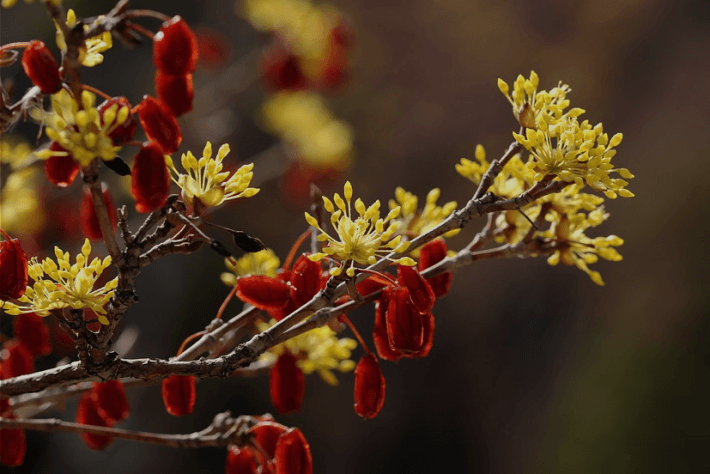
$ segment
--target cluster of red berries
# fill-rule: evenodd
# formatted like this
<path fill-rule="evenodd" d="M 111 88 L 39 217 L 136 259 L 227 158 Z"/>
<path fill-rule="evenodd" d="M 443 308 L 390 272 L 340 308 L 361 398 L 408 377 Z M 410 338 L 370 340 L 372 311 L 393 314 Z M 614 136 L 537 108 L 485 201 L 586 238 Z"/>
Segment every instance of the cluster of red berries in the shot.
<path fill-rule="evenodd" d="M 228 451 L 225 470 L 226 474 L 312 474 L 312 458 L 309 445 L 299 428 L 288 428 L 275 422 L 269 417 L 262 417 L 256 425 L 249 429 L 249 436 L 246 445 L 241 447 L 231 446 Z"/>
<path fill-rule="evenodd" d="M 123 383 L 119 380 L 112 380 L 104 382 L 95 383 L 89 391 L 85 392 L 79 401 L 76 413 L 76 423 L 104 427 L 112 427 L 118 422 L 127 418 L 129 414 L 129 407 Z M 81 433 L 81 438 L 90 449 L 99 450 L 106 448 L 113 440 L 113 436 L 87 433 Z"/>

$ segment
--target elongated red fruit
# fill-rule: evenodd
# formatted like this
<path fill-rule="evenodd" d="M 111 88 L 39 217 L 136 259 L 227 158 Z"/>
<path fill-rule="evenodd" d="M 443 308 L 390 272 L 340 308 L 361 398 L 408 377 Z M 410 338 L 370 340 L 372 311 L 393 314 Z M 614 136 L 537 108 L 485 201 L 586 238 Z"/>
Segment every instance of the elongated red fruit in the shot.
<path fill-rule="evenodd" d="M 12 339 L 4 345 L 1 352 L 3 356 L 2 362 L 3 364 L 3 375 L 7 378 L 11 378 L 32 373 L 34 370 L 34 360 L 32 355 L 28 349 L 17 339 Z"/>
<path fill-rule="evenodd" d="M 155 77 L 156 92 L 159 100 L 175 117 L 185 114 L 193 109 L 194 88 L 193 83 L 192 74 L 171 75 L 157 69 Z"/>
<path fill-rule="evenodd" d="M 275 408 L 282 413 L 291 413 L 300 410 L 302 404 L 305 386 L 305 379 L 302 371 L 297 364 L 297 357 L 288 351 L 284 351 L 278 358 L 271 370 L 270 375 L 270 395 Z"/>
<path fill-rule="evenodd" d="M 402 354 L 398 351 L 394 350 L 390 347 L 386 324 L 385 315 L 389 302 L 388 298 L 384 296 L 375 304 L 375 318 L 373 332 L 373 340 L 378 356 L 382 359 L 394 362 L 402 358 Z"/>
<path fill-rule="evenodd" d="M 388 287 L 384 291 L 388 293 L 388 305 L 385 316 L 389 344 L 392 349 L 404 353 L 417 352 L 422 348 L 424 335 L 423 323 L 421 314 L 412 304 L 409 297 L 409 293 L 406 288 L 396 287 Z"/>
<path fill-rule="evenodd" d="M 117 422 L 126 419 L 129 414 L 129 407 L 124 385 L 120 380 L 110 380 L 105 382 L 95 383 L 92 389 L 96 399 L 98 408 L 102 415 L 113 422 Z"/>
<path fill-rule="evenodd" d="M 175 75 L 191 73 L 195 71 L 199 53 L 197 37 L 184 20 L 180 16 L 176 16 L 163 23 L 159 31 L 153 38 L 153 61 L 156 68 L 166 73 Z"/>
<path fill-rule="evenodd" d="M 65 153 L 65 155 L 57 155 L 51 156 L 45 161 L 44 166 L 45 173 L 49 181 L 53 184 L 61 188 L 67 187 L 72 184 L 79 171 L 79 165 L 74 159 L 72 154 L 66 150 L 56 141 L 52 141 L 50 145 L 49 149 L 55 152 Z"/>
<path fill-rule="evenodd" d="M 19 239 L 13 239 L 0 228 L 0 232 L 5 238 L 0 244 L 0 299 L 5 300 L 13 298 L 17 299 L 24 295 L 28 282 L 28 268 L 27 257 L 20 244 Z"/>
<path fill-rule="evenodd" d="M 279 321 L 291 313 L 298 308 L 290 296 L 285 306 L 279 309 L 268 309 L 266 310 L 270 317 L 278 321 Z M 277 279 L 288 284 L 290 282 L 291 274 L 291 270 L 284 270 L 282 269 L 277 272 L 276 279 Z"/>
<path fill-rule="evenodd" d="M 277 444 L 279 438 L 283 433 L 287 431 L 286 427 L 272 421 L 264 421 L 253 427 L 248 432 L 253 436 L 252 443 L 261 449 L 254 449 L 261 465 L 265 465 L 274 458 Z M 261 453 L 266 453 L 266 457 Z"/>
<path fill-rule="evenodd" d="M 422 247 L 420 253 L 420 257 L 418 261 L 418 269 L 422 271 L 432 266 L 445 258 L 448 250 L 446 243 L 443 239 L 438 238 L 429 242 Z M 446 272 L 427 279 L 436 297 L 439 298 L 449 293 L 452 284 L 453 276 L 451 272 Z"/>
<path fill-rule="evenodd" d="M 309 446 L 301 431 L 297 428 L 291 428 L 280 436 L 276 445 L 275 455 L 276 469 L 276 474 L 312 474 L 312 458 Z"/>
<path fill-rule="evenodd" d="M 61 87 L 61 77 L 58 65 L 54 57 L 43 42 L 38 40 L 30 41 L 29 46 L 24 50 L 21 62 L 24 70 L 26 74 L 35 85 L 39 87 L 42 92 L 46 94 L 53 94 L 59 91 Z"/>
<path fill-rule="evenodd" d="M 196 393 L 195 378 L 191 376 L 184 376 L 174 375 L 163 380 L 162 385 L 162 397 L 166 408 L 169 413 L 174 416 L 183 416 L 192 413 L 196 399 Z"/>
<path fill-rule="evenodd" d="M 378 362 L 373 353 L 362 357 L 358 363 L 355 370 L 354 407 L 357 414 L 363 418 L 374 418 L 379 413 L 383 406 L 385 398 L 385 380 L 383 376 Z"/>
<path fill-rule="evenodd" d="M 51 346 L 49 340 L 49 331 L 47 326 L 42 318 L 34 313 L 27 313 L 16 316 L 13 324 L 14 328 L 14 335 L 32 356 L 47 355 L 51 353 Z"/>
<path fill-rule="evenodd" d="M 80 218 L 82 230 L 86 237 L 93 241 L 101 241 L 103 237 L 96 212 L 94 206 L 91 191 L 85 188 L 83 192 L 82 200 L 80 206 Z M 102 182 L 102 193 L 104 202 L 107 209 L 111 228 L 115 230 L 117 219 L 117 211 L 109 190 L 106 184 Z"/>
<path fill-rule="evenodd" d="M 230 446 L 228 450 L 225 468 L 225 474 L 257 474 L 258 472 L 255 459 L 253 454 L 249 448 L 240 449 L 238 446 Z"/>
<path fill-rule="evenodd" d="M 0 432 L 0 463 L 8 467 L 16 467 L 22 465 L 26 452 L 26 443 L 24 430 L 20 429 L 2 429 Z M 2 414 L 2 417 L 14 420 L 15 416 L 12 412 L 8 411 Z"/>
<path fill-rule="evenodd" d="M 114 145 L 119 146 L 123 145 L 132 140 L 135 134 L 137 127 L 137 123 L 133 115 L 134 114 L 129 114 L 125 122 L 115 128 L 107 135 L 112 138 L 112 140 Z M 121 96 L 119 97 L 114 97 L 103 102 L 98 108 L 103 123 L 104 114 L 112 105 L 117 104 L 119 109 L 125 107 L 131 110 L 132 108 L 130 103 L 126 97 Z"/>
<path fill-rule="evenodd" d="M 289 301 L 290 297 L 290 288 L 288 284 L 280 279 L 269 277 L 262 275 L 250 275 L 238 279 L 235 289 L 237 297 L 257 308 L 264 310 L 278 310 L 284 308 Z"/>
<path fill-rule="evenodd" d="M 163 205 L 166 201 L 169 193 L 170 179 L 164 156 L 159 146 L 152 141 L 143 145 L 134 158 L 131 176 L 131 193 L 136 201 L 136 211 L 143 213 L 147 213 Z"/>
<path fill-rule="evenodd" d="M 90 425 L 102 427 L 110 427 L 113 425 L 112 421 L 102 415 L 98 408 L 98 405 L 93 393 L 90 390 L 83 395 L 78 404 L 76 415 L 76 422 L 80 424 Z M 110 445 L 113 440 L 113 436 L 92 434 L 83 432 L 81 438 L 89 448 L 96 450 L 101 450 Z"/>
<path fill-rule="evenodd" d="M 398 282 L 401 286 L 406 287 L 409 293 L 410 299 L 416 309 L 421 313 L 429 312 L 433 308 L 435 300 L 435 294 L 429 284 L 414 267 L 399 265 L 397 271 L 397 278 Z"/>
<path fill-rule="evenodd" d="M 428 356 L 431 350 L 433 344 L 435 325 L 435 319 L 433 313 L 422 314 L 422 319 L 424 331 L 423 344 L 419 351 L 402 354 L 408 358 L 423 358 Z"/>
<path fill-rule="evenodd" d="M 308 302 L 318 292 L 320 288 L 322 268 L 319 262 L 314 262 L 309 259 L 307 254 L 303 254 L 296 260 L 291 271 L 290 283 L 291 285 L 291 297 L 298 308 Z"/>
<path fill-rule="evenodd" d="M 154 141 L 161 149 L 164 154 L 173 154 L 178 148 L 182 141 L 182 134 L 178 123 L 171 111 L 160 101 L 150 96 L 146 95 L 138 106 L 137 109 L 139 120 L 149 140 Z"/>

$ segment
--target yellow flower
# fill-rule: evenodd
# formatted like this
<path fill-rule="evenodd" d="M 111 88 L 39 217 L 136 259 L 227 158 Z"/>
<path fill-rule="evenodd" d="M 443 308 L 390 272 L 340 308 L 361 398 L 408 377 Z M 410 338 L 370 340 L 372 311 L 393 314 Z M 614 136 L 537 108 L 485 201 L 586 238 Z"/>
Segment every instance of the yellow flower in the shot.
<path fill-rule="evenodd" d="M 519 195 L 534 183 L 533 177 L 535 173 L 522 162 L 519 155 L 515 155 L 508 162 L 501 172 L 495 178 L 490 190 L 497 196 L 508 199 L 513 198 Z M 475 156 L 478 163 L 464 158 L 455 167 L 457 172 L 462 176 L 470 180 L 476 185 L 480 184 L 481 179 L 490 167 L 490 163 L 486 159 L 486 155 L 483 146 L 477 145 L 475 152 Z"/>
<path fill-rule="evenodd" d="M 182 155 L 181 163 L 187 174 L 178 172 L 171 158 L 166 155 L 166 163 L 171 172 L 172 179 L 182 190 L 183 200 L 189 205 L 201 206 L 205 208 L 218 206 L 225 201 L 245 197 L 251 197 L 258 193 L 260 189 L 249 187 L 253 174 L 253 164 L 243 165 L 233 174 L 227 171 L 223 171 L 223 160 L 230 150 L 229 144 L 223 144 L 218 151 L 217 158 L 212 158 L 212 144 L 208 141 L 203 151 L 203 157 L 198 161 L 190 151 Z M 199 200 L 199 204 L 194 202 Z"/>
<path fill-rule="evenodd" d="M 103 261 L 96 257 L 89 263 L 88 258 L 91 251 L 91 246 L 87 238 L 80 252 L 76 257 L 76 264 L 70 265 L 70 254 L 55 247 L 56 262 L 49 258 L 45 258 L 40 264 L 35 256 L 28 265 L 28 273 L 34 282 L 34 286 L 28 286 L 25 293 L 18 301 L 25 304 L 21 305 L 0 301 L 4 310 L 9 314 L 14 315 L 33 312 L 40 316 L 48 316 L 53 309 L 71 308 L 75 309 L 88 308 L 94 311 L 102 324 L 109 324 L 104 307 L 113 296 L 119 280 L 115 278 L 99 289 L 92 289 L 102 273 L 111 263 L 111 257 L 106 257 Z"/>
<path fill-rule="evenodd" d="M 270 349 L 260 356 L 260 360 L 269 363 L 274 363 L 280 354 L 287 350 L 297 357 L 297 366 L 306 374 L 317 372 L 325 382 L 331 385 L 336 385 L 338 380 L 332 371 L 348 372 L 354 370 L 355 362 L 350 360 L 351 352 L 358 344 L 355 340 L 348 338 L 337 338 L 336 333 L 327 326 L 323 326 L 304 333 Z M 270 324 L 262 322 L 256 324 L 261 332 L 274 324 L 276 320 L 272 320 Z"/>
<path fill-rule="evenodd" d="M 440 196 L 440 192 L 439 188 L 434 188 L 427 194 L 426 203 L 421 211 L 418 208 L 418 197 L 406 191 L 401 187 L 397 187 L 395 191 L 395 199 L 388 202 L 390 210 L 400 207 L 402 213 L 392 222 L 397 224 L 398 228 L 398 233 L 410 240 L 438 225 L 454 211 L 458 207 L 455 201 L 446 202 L 443 206 L 437 206 L 436 202 Z M 461 229 L 455 229 L 443 235 L 450 237 L 457 234 Z"/>
<path fill-rule="evenodd" d="M 101 34 L 87 39 L 84 46 L 79 49 L 79 60 L 81 64 L 87 67 L 93 67 L 103 62 L 103 56 L 101 53 L 112 47 L 112 36 L 110 32 L 106 31 Z M 56 32 L 56 43 L 62 52 L 67 52 L 67 47 L 64 35 L 59 25 L 55 22 Z M 67 13 L 67 20 L 66 24 L 70 29 L 76 25 L 77 21 L 75 12 L 70 8 Z M 103 16 L 99 16 L 95 22 L 99 22 Z M 88 30 L 89 26 L 84 24 L 84 30 Z"/>
<path fill-rule="evenodd" d="M 13 234 L 33 235 L 39 232 L 44 225 L 45 219 L 44 207 L 38 194 L 37 187 L 37 178 L 39 171 L 35 166 L 14 171 L 9 175 L 3 187 L 0 202 L 0 215 L 2 219 L 0 227 Z"/>
<path fill-rule="evenodd" d="M 26 164 L 28 157 L 32 154 L 33 150 L 26 141 L 7 137 L 3 137 L 0 141 L 0 163 L 9 164 L 13 170 Z"/>
<path fill-rule="evenodd" d="M 380 218 L 380 204 L 378 200 L 368 208 L 359 197 L 353 205 L 359 216 L 353 220 L 352 203 L 353 188 L 349 181 L 345 183 L 344 190 L 345 201 L 336 193 L 332 201 L 324 196 L 323 199 L 325 208 L 331 215 L 331 224 L 336 233 L 337 239 L 331 236 L 319 226 L 317 220 L 306 211 L 305 216 L 308 223 L 321 232 L 317 240 L 328 242 L 322 253 L 316 253 L 309 256 L 312 261 L 318 261 L 328 256 L 343 261 L 342 265 L 331 269 L 331 275 L 339 275 L 344 267 L 348 266 L 346 273 L 352 277 L 355 273 L 355 263 L 366 265 L 372 265 L 380 258 L 392 251 L 399 253 L 404 252 L 409 246 L 410 242 L 402 242 L 402 235 L 391 238 L 397 230 L 398 224 L 392 221 L 399 216 L 401 210 L 400 206 L 395 206 L 384 219 Z M 408 257 L 393 260 L 394 263 L 411 266 L 415 265 L 415 261 Z"/>
<path fill-rule="evenodd" d="M 222 282 L 229 286 L 236 286 L 237 277 L 249 275 L 263 275 L 271 277 L 275 277 L 280 265 L 279 259 L 272 249 L 265 249 L 258 252 L 245 254 L 244 256 L 236 260 L 236 264 L 232 264 L 229 259 L 225 259 L 225 263 L 230 272 L 225 272 L 220 275 Z"/>
<path fill-rule="evenodd" d="M 578 108 L 571 109 L 565 113 L 565 109 L 570 106 L 570 101 L 565 97 L 571 90 L 568 85 L 560 83 L 549 92 L 544 90 L 538 91 L 539 76 L 532 70 L 529 79 L 525 79 L 521 74 L 513 84 L 512 94 L 507 83 L 501 79 L 498 79 L 498 87 L 512 105 L 514 115 L 522 127 L 533 129 L 538 128 L 540 119 L 544 115 L 551 116 L 555 122 L 568 117 L 573 118 L 585 113 L 584 109 Z"/>
<path fill-rule="evenodd" d="M 94 158 L 99 157 L 107 162 L 114 159 L 120 147 L 114 146 L 109 134 L 117 127 L 124 123 L 130 114 L 130 109 L 126 106 L 119 108 L 117 103 L 103 112 L 103 118 L 95 106 L 95 95 L 87 91 L 83 91 L 81 95 L 82 109 L 67 90 L 63 89 L 52 95 L 52 113 L 37 109 L 31 110 L 31 114 L 34 119 L 46 123 L 46 133 L 49 138 L 58 142 L 61 146 L 72 154 L 74 159 L 83 167 L 88 166 Z M 46 149 L 36 153 L 37 158 L 47 159 L 51 156 L 65 154 Z"/>

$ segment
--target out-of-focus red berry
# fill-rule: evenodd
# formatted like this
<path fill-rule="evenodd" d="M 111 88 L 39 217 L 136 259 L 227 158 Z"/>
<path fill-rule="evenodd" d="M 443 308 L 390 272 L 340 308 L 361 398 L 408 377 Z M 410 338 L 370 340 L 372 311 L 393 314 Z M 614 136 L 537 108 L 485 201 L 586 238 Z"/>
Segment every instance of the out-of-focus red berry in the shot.
<path fill-rule="evenodd" d="M 422 271 L 432 266 L 445 258 L 448 250 L 446 243 L 443 239 L 438 238 L 429 242 L 422 247 L 420 253 L 420 257 L 418 261 L 418 269 Z M 427 279 L 436 297 L 439 298 L 449 293 L 452 284 L 453 276 L 451 272 L 447 272 Z"/>
<path fill-rule="evenodd" d="M 214 30 L 206 28 L 201 28 L 196 31 L 196 36 L 198 41 L 199 55 L 199 63 L 201 68 L 208 69 L 217 69 L 224 65 L 231 54 L 232 46 L 229 41 L 225 36 Z"/>
<path fill-rule="evenodd" d="M 401 286 L 406 287 L 409 293 L 410 299 L 416 309 L 421 313 L 429 312 L 433 307 L 435 300 L 435 296 L 433 291 L 429 284 L 414 267 L 399 265 L 397 271 L 397 278 L 398 282 Z"/>
<path fill-rule="evenodd" d="M 305 384 L 304 374 L 297 364 L 297 359 L 295 355 L 288 351 L 284 351 L 278 358 L 271 369 L 270 376 L 270 394 L 272 402 L 277 410 L 282 413 L 291 413 L 300 410 L 303 399 Z"/>
<path fill-rule="evenodd" d="M 364 418 L 373 418 L 381 411 L 385 398 L 385 380 L 377 360 L 373 354 L 362 356 L 355 369 L 354 408 L 357 414 Z"/>
<path fill-rule="evenodd" d="M 146 213 L 160 207 L 166 202 L 169 192 L 170 180 L 168 171 L 163 153 L 159 146 L 152 141 L 143 145 L 134 158 L 131 176 L 131 193 L 136 201 L 136 211 Z"/>
<path fill-rule="evenodd" d="M 194 72 L 196 67 L 199 51 L 197 37 L 184 20 L 180 16 L 176 16 L 164 23 L 158 33 L 154 36 L 153 43 L 153 61 L 156 68 L 166 73 L 175 75 L 186 74 Z"/>
<path fill-rule="evenodd" d="M 114 423 L 102 414 L 98 407 L 98 404 L 92 391 L 88 391 L 83 394 L 78 404 L 76 415 L 76 422 L 80 424 L 90 425 L 102 427 L 111 427 Z M 113 440 L 113 436 L 104 435 L 100 435 L 83 432 L 80 435 L 82 439 L 89 448 L 96 450 L 101 450 L 110 445 Z"/>
<path fill-rule="evenodd" d="M 66 155 L 57 155 L 49 157 L 45 162 L 45 173 L 49 181 L 56 186 L 63 188 L 72 184 L 80 169 L 78 164 L 74 159 L 72 154 L 66 150 L 56 141 L 52 141 L 49 148 L 51 151 L 66 153 Z"/>
<path fill-rule="evenodd" d="M 34 370 L 34 360 L 30 351 L 16 338 L 7 342 L 2 349 L 3 376 L 7 378 L 11 378 L 32 373 Z"/>
<path fill-rule="evenodd" d="M 13 324 L 14 328 L 14 335 L 29 352 L 32 356 L 47 355 L 51 353 L 51 346 L 49 342 L 49 331 L 47 326 L 42 318 L 34 313 L 27 313 L 16 316 Z"/>
<path fill-rule="evenodd" d="M 312 458 L 309 446 L 301 431 L 297 428 L 291 428 L 280 436 L 277 442 L 275 453 L 276 470 L 276 474 L 312 474 Z"/>
<path fill-rule="evenodd" d="M 174 375 L 163 380 L 162 385 L 162 396 L 167 412 L 174 416 L 183 416 L 192 413 L 196 399 L 196 391 L 195 378 L 191 376 L 184 376 Z"/>
<path fill-rule="evenodd" d="M 0 242 L 0 299 L 5 300 L 12 298 L 17 299 L 21 297 L 25 292 L 28 282 L 28 265 L 26 255 L 22 248 L 18 239 L 12 239 L 7 233 L 0 229 L 0 233 L 6 240 Z"/>
<path fill-rule="evenodd" d="M 258 472 L 254 455 L 249 448 L 241 449 L 236 446 L 230 446 L 228 450 L 225 468 L 225 474 L 257 474 Z"/>
<path fill-rule="evenodd" d="M 101 241 L 103 237 L 95 210 L 92 197 L 90 190 L 85 188 L 83 194 L 80 206 L 80 217 L 83 234 L 92 241 Z M 102 191 L 103 199 L 107 209 L 112 229 L 115 229 L 117 218 L 117 211 L 107 185 L 102 182 Z"/>
<path fill-rule="evenodd" d="M 277 40 L 268 48 L 264 51 L 260 61 L 260 69 L 262 81 L 265 88 L 269 90 L 299 90 L 307 87 L 307 79 L 301 68 L 299 58 L 289 50 L 283 41 Z"/>
<path fill-rule="evenodd" d="M 62 82 L 58 64 L 53 56 L 44 43 L 38 40 L 30 41 L 29 45 L 23 52 L 21 63 L 26 74 L 35 85 L 39 87 L 42 92 L 46 94 L 54 94 L 60 90 Z"/>
<path fill-rule="evenodd" d="M 103 416 L 113 422 L 117 422 L 126 419 L 129 414 L 129 407 L 124 385 L 120 380 L 110 380 L 108 381 L 95 383 L 92 389 L 97 402 L 97 407 Z"/>
<path fill-rule="evenodd" d="M 26 450 L 25 431 L 21 429 L 2 429 L 0 432 L 0 463 L 8 467 L 15 467 L 20 466 L 23 462 Z M 15 416 L 10 410 L 2 414 L 2 417 L 14 420 Z"/>
<path fill-rule="evenodd" d="M 193 85 L 192 74 L 172 75 L 156 70 L 155 81 L 156 91 L 158 98 L 167 109 L 176 117 L 185 114 L 193 109 L 194 90 Z"/>
<path fill-rule="evenodd" d="M 112 140 L 114 145 L 119 146 L 123 145 L 132 140 L 135 134 L 137 127 L 137 123 L 132 113 L 128 117 L 124 123 L 114 128 L 108 135 Z M 108 108 L 115 104 L 118 104 L 118 108 L 128 107 L 131 111 L 131 105 L 126 97 L 120 96 L 122 97 L 114 97 L 103 102 L 98 108 L 98 110 L 101 115 L 103 124 L 103 115 Z"/>
<path fill-rule="evenodd" d="M 389 287 L 382 291 L 387 292 L 388 302 L 385 318 L 389 343 L 392 349 L 404 353 L 417 352 L 422 349 L 424 334 L 423 322 L 421 313 L 412 305 L 409 297 L 409 293 L 406 288 L 396 287 Z"/>
<path fill-rule="evenodd" d="M 279 279 L 261 275 L 251 275 L 238 278 L 235 290 L 236 296 L 243 301 L 263 310 L 276 310 L 284 308 L 289 301 L 290 297 L 290 288 L 287 283 Z"/>
<path fill-rule="evenodd" d="M 160 101 L 150 96 L 146 95 L 137 107 L 139 120 L 148 138 L 159 145 L 163 153 L 168 154 L 174 153 L 178 148 L 182 141 L 182 137 L 180 127 L 171 111 Z"/>

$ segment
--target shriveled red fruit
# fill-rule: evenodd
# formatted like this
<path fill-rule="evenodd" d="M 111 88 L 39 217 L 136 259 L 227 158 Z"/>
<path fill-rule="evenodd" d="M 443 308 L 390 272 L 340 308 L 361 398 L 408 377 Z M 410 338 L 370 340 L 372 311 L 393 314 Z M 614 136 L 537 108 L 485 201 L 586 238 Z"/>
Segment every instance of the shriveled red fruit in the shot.
<path fill-rule="evenodd" d="M 6 343 L 1 351 L 3 366 L 3 375 L 7 378 L 11 378 L 32 373 L 34 370 L 34 360 L 32 355 L 28 349 L 17 339 L 13 339 Z"/>
<path fill-rule="evenodd" d="M 385 318 L 385 315 L 389 302 L 387 298 L 383 296 L 375 305 L 375 318 L 373 332 L 373 340 L 378 356 L 382 359 L 394 362 L 402 358 L 402 353 L 391 348 L 390 346 Z"/>
<path fill-rule="evenodd" d="M 422 271 L 432 266 L 445 258 L 448 250 L 446 243 L 443 239 L 438 238 L 429 242 L 422 247 L 420 253 L 420 257 L 418 261 L 418 269 Z M 439 298 L 449 293 L 452 284 L 453 276 L 451 272 L 446 272 L 427 279 L 436 297 Z"/>
<path fill-rule="evenodd" d="M 120 380 L 111 380 L 107 381 L 94 383 L 92 390 L 95 396 L 97 403 L 97 407 L 103 416 L 113 422 L 121 421 L 127 418 L 129 414 L 129 407 L 124 385 Z"/>
<path fill-rule="evenodd" d="M 422 319 L 424 331 L 423 344 L 419 351 L 402 354 L 408 358 L 423 358 L 428 356 L 431 350 L 433 344 L 435 325 L 435 319 L 433 313 L 422 314 Z"/>
<path fill-rule="evenodd" d="M 242 449 L 236 446 L 230 446 L 228 450 L 225 468 L 225 474 L 257 474 L 258 472 L 254 456 L 250 449 L 246 448 Z"/>
<path fill-rule="evenodd" d="M 408 266 L 399 265 L 397 271 L 397 279 L 399 284 L 407 289 L 409 293 L 410 299 L 416 309 L 421 313 L 429 312 L 434 307 L 435 297 L 433 290 L 427 282 L 415 268 Z"/>
<path fill-rule="evenodd" d="M 24 70 L 26 74 L 35 85 L 39 87 L 42 92 L 46 94 L 54 94 L 60 90 L 62 82 L 59 67 L 54 57 L 43 42 L 38 40 L 30 41 L 29 46 L 24 50 L 21 62 Z"/>
<path fill-rule="evenodd" d="M 302 370 L 298 367 L 296 356 L 288 351 L 286 351 L 278 357 L 271 370 L 270 375 L 270 394 L 272 402 L 277 410 L 282 413 L 291 413 L 300 410 L 302 404 L 305 385 L 305 379 Z"/>
<path fill-rule="evenodd" d="M 287 46 L 281 41 L 277 40 L 269 48 L 264 51 L 260 61 L 260 71 L 263 85 L 266 89 L 273 90 L 299 90 L 305 88 L 307 84 L 307 79 L 300 66 L 299 58 L 289 50 Z"/>
<path fill-rule="evenodd" d="M 103 237 L 95 210 L 90 189 L 85 188 L 80 206 L 80 218 L 82 230 L 86 237 L 93 241 L 101 241 Z M 117 213 L 116 208 L 107 185 L 102 182 L 102 193 L 104 202 L 108 212 L 111 228 L 115 230 L 117 219 Z"/>
<path fill-rule="evenodd" d="M 369 354 L 362 357 L 358 363 L 355 370 L 354 395 L 354 408 L 357 414 L 364 418 L 374 418 L 381 411 L 385 398 L 385 380 L 383 376 L 378 362 L 376 358 L 373 354 Z"/>
<path fill-rule="evenodd" d="M 22 465 L 26 451 L 26 443 L 24 430 L 20 429 L 2 429 L 0 432 L 0 463 L 8 467 L 16 467 Z M 12 412 L 6 412 L 2 414 L 2 417 L 14 420 L 15 416 Z"/>
<path fill-rule="evenodd" d="M 65 153 L 66 155 L 59 155 L 51 156 L 45 161 L 44 166 L 45 173 L 49 181 L 56 186 L 63 188 L 72 184 L 79 171 L 79 165 L 74 159 L 72 154 L 66 150 L 56 141 L 52 141 L 50 145 L 49 149 L 55 152 Z"/>
<path fill-rule="evenodd" d="M 424 333 L 422 318 L 421 314 L 411 303 L 409 297 L 409 293 L 406 288 L 396 287 L 388 287 L 383 291 L 387 292 L 388 300 L 388 304 L 385 316 L 389 345 L 392 349 L 403 353 L 416 352 L 422 349 Z"/>
<path fill-rule="evenodd" d="M 308 302 L 320 290 L 320 282 L 322 270 L 320 263 L 311 261 L 305 253 L 297 259 L 292 268 L 290 280 L 291 288 L 291 297 L 298 308 Z"/>
<path fill-rule="evenodd" d="M 129 113 L 128 117 L 124 123 L 114 128 L 108 135 L 108 136 L 112 138 L 113 144 L 117 146 L 123 145 L 132 140 L 135 134 L 137 127 L 137 123 L 133 115 Z M 98 108 L 98 110 L 101 115 L 102 123 L 104 114 L 112 105 L 117 104 L 119 109 L 126 107 L 130 110 L 132 108 L 130 103 L 126 97 L 121 96 L 119 97 L 114 97 L 103 102 Z"/>
<path fill-rule="evenodd" d="M 269 421 L 264 421 L 253 427 L 248 431 L 253 437 L 252 443 L 262 449 L 255 449 L 260 465 L 266 465 L 275 456 L 276 446 L 280 436 L 287 431 L 286 427 L 275 422 Z M 268 458 L 262 455 L 262 451 L 267 454 Z"/>
<path fill-rule="evenodd" d="M 301 431 L 297 428 L 291 428 L 280 436 L 277 442 L 275 452 L 276 474 L 312 474 L 312 458 L 309 446 Z"/>
<path fill-rule="evenodd" d="M 163 380 L 162 385 L 162 397 L 166 408 L 169 413 L 174 416 L 183 416 L 192 413 L 196 399 L 196 393 L 195 378 L 191 376 L 184 376 L 174 375 Z"/>
<path fill-rule="evenodd" d="M 155 77 L 156 92 L 159 100 L 175 117 L 185 114 L 193 109 L 194 88 L 193 83 L 192 74 L 171 75 L 157 69 Z"/>
<path fill-rule="evenodd" d="M 49 340 L 49 331 L 47 326 L 42 318 L 34 313 L 27 313 L 16 316 L 13 323 L 14 329 L 14 335 L 32 356 L 47 355 L 51 353 L 51 346 Z"/>
<path fill-rule="evenodd" d="M 80 424 L 90 425 L 102 427 L 110 427 L 113 425 L 112 421 L 102 415 L 98 407 L 98 404 L 91 391 L 87 391 L 81 398 L 78 404 L 76 415 L 76 422 Z M 80 435 L 82 439 L 89 448 L 96 450 L 101 450 L 110 445 L 113 440 L 113 436 L 94 434 L 83 432 Z"/>
<path fill-rule="evenodd" d="M 136 211 L 143 213 L 147 213 L 163 205 L 166 201 L 169 193 L 170 179 L 164 156 L 159 146 L 152 141 L 143 145 L 134 158 L 131 176 L 131 193 L 136 201 Z"/>
<path fill-rule="evenodd" d="M 288 302 L 290 297 L 290 288 L 287 283 L 279 279 L 261 275 L 250 275 L 238 279 L 235 288 L 236 296 L 243 301 L 259 309 L 266 310 L 278 310 L 284 308 Z"/>
<path fill-rule="evenodd" d="M 175 75 L 191 73 L 195 71 L 199 52 L 197 37 L 184 20 L 178 15 L 168 21 L 164 22 L 159 31 L 153 38 L 153 61 L 156 68 L 166 73 Z"/>
<path fill-rule="evenodd" d="M 28 282 L 28 265 L 26 255 L 22 248 L 18 239 L 12 239 L 7 233 L 0 229 L 0 233 L 5 237 L 4 241 L 0 242 L 0 299 L 5 300 L 13 298 L 17 299 L 24 295 Z"/>
<path fill-rule="evenodd" d="M 178 123 L 171 111 L 160 101 L 150 96 L 146 95 L 137 107 L 139 120 L 149 140 L 154 141 L 161 149 L 164 154 L 173 154 L 178 148 L 182 141 L 182 134 Z"/>

